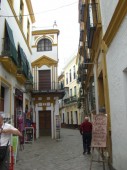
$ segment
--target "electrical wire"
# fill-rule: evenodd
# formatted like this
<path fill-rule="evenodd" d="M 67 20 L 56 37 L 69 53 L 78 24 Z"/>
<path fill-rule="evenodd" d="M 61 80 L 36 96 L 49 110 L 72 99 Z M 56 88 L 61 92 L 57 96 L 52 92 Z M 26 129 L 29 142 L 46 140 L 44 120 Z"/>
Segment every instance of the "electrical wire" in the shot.
<path fill-rule="evenodd" d="M 21 16 L 24 17 L 26 16 L 37 15 L 44 13 L 50 12 L 53 11 L 66 7 L 76 4 L 78 2 L 73 2 L 73 3 L 61 6 L 57 8 L 52 9 L 40 12 L 34 14 L 34 13 L 24 15 L 26 14 L 23 15 L 20 15 Z M 0 17 L 9 17 L 7 18 L 12 17 L 19 17 L 19 16 L 19 15 L 7 16 L 5 15 L 0 15 Z"/>

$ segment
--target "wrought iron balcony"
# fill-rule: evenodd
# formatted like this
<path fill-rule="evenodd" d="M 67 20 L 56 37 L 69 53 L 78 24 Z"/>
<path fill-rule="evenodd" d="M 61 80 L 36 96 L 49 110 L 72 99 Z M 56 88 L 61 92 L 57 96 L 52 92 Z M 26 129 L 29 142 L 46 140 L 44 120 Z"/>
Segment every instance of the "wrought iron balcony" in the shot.
<path fill-rule="evenodd" d="M 61 86 L 61 84 L 57 82 L 48 82 L 44 81 L 46 82 L 33 82 L 33 88 L 32 92 L 33 96 L 35 94 L 46 94 L 50 95 L 48 94 L 58 96 L 59 98 L 63 98 L 65 94 L 65 90 L 63 86 Z"/>
<path fill-rule="evenodd" d="M 98 21 L 98 14 L 97 16 L 98 12 L 97 13 L 98 9 L 98 4 L 94 3 L 90 3 L 92 4 L 88 4 L 88 8 L 87 19 L 87 34 L 88 48 L 91 48 L 92 46 L 93 39 L 95 30 L 96 30 L 96 28 Z"/>
<path fill-rule="evenodd" d="M 81 65 L 83 65 L 83 69 L 88 69 L 88 66 L 91 61 L 91 59 L 89 58 L 84 58 L 84 63 Z"/>
<path fill-rule="evenodd" d="M 68 98 L 64 99 L 64 104 L 66 105 L 67 104 L 71 104 L 77 102 L 78 100 L 77 96 L 75 95 L 76 96 L 72 96 Z"/>
<path fill-rule="evenodd" d="M 26 75 L 28 75 L 27 69 L 26 69 L 23 67 L 19 67 L 17 70 L 17 74 L 23 74 L 26 78 Z"/>
<path fill-rule="evenodd" d="M 82 63 L 80 65 L 79 63 L 78 72 L 79 77 L 80 77 L 87 73 L 86 71 L 86 67 L 84 66 L 88 63 Z"/>
<path fill-rule="evenodd" d="M 11 59 L 17 67 L 18 65 L 18 55 L 15 47 L 10 40 L 8 36 L 7 38 L 3 38 L 3 44 L 2 53 L 1 57 L 7 56 L 7 57 L 11 58 Z"/>
<path fill-rule="evenodd" d="M 54 92 L 58 90 L 62 90 L 60 91 L 64 90 L 63 84 L 62 86 L 60 83 L 54 82 L 48 82 L 44 81 L 46 82 L 33 82 L 33 91 L 37 92 L 35 91 L 46 92 Z"/>
<path fill-rule="evenodd" d="M 29 69 L 28 80 L 28 81 L 32 83 L 33 85 L 33 77 L 31 71 Z"/>

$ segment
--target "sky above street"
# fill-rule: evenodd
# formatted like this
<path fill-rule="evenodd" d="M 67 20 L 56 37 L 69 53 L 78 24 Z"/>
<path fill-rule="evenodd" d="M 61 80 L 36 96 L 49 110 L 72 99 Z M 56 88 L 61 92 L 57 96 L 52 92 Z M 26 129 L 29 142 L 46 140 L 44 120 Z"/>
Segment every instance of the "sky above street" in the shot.
<path fill-rule="evenodd" d="M 60 30 L 58 45 L 59 43 L 58 54 L 59 61 L 58 70 L 58 74 L 60 74 L 65 65 L 69 62 L 71 58 L 72 58 L 77 54 L 79 41 L 79 32 L 78 13 L 78 0 L 31 0 L 35 16 L 36 22 L 34 25 L 36 28 L 37 29 L 52 29 L 54 21 L 56 21 L 57 27 L 55 28 Z"/>

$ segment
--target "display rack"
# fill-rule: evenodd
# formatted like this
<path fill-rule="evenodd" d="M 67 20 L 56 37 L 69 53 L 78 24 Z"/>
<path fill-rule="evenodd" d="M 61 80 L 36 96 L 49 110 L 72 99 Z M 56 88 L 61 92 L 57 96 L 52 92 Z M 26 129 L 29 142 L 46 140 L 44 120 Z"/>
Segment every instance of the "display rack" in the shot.
<path fill-rule="evenodd" d="M 32 127 L 25 127 L 25 143 L 33 143 L 34 141 L 34 128 Z"/>

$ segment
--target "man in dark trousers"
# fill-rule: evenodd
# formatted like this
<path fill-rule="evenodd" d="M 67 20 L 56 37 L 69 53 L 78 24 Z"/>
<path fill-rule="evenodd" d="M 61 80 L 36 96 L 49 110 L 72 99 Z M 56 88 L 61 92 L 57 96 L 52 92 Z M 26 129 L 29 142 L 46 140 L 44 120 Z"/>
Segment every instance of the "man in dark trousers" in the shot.
<path fill-rule="evenodd" d="M 85 117 L 84 121 L 80 126 L 80 132 L 82 136 L 83 140 L 83 149 L 84 149 L 83 153 L 84 155 L 87 151 L 87 154 L 91 154 L 90 153 L 91 148 L 90 148 L 92 136 L 92 123 L 89 122 L 89 118 L 87 117 Z"/>

